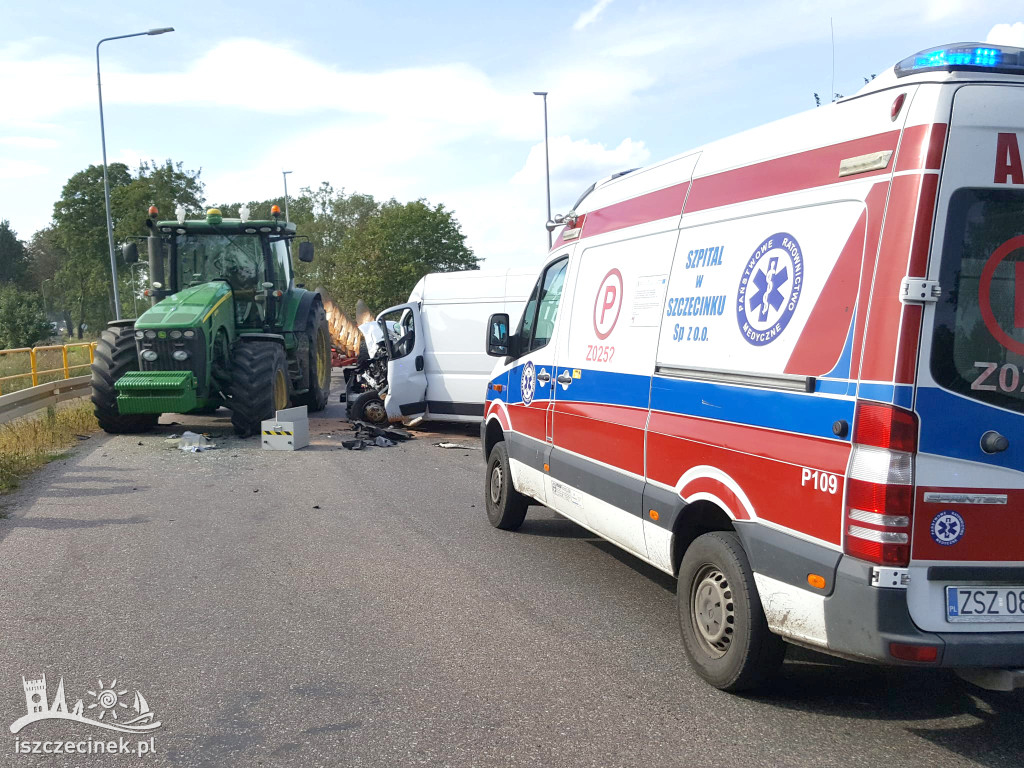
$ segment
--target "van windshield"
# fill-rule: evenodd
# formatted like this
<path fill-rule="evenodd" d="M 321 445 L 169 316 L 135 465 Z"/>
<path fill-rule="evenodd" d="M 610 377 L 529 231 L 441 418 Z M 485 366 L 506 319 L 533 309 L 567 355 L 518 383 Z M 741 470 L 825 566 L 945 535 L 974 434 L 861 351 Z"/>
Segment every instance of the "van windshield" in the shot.
<path fill-rule="evenodd" d="M 937 305 L 931 356 L 931 372 L 938 385 L 978 400 L 1010 409 L 1024 411 L 1024 190 L 965 189 L 954 192 L 951 199 L 944 240 L 940 277 L 942 293 Z"/>

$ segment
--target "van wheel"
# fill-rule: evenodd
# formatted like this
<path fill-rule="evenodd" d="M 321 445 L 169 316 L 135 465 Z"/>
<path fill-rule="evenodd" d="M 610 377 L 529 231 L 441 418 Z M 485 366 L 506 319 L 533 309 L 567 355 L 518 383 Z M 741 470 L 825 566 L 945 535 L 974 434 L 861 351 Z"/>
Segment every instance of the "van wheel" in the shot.
<path fill-rule="evenodd" d="M 704 680 L 719 689 L 732 692 L 753 689 L 765 683 L 778 673 L 785 654 L 785 643 L 769 630 L 747 557 L 736 534 L 730 531 L 716 531 L 699 536 L 686 551 L 680 567 L 677 591 L 677 604 L 684 648 L 691 665 Z"/>
<path fill-rule="evenodd" d="M 389 421 L 384 403 L 376 391 L 371 390 L 361 394 L 348 402 L 347 411 L 349 420 L 365 421 L 375 425 L 387 425 Z"/>
<path fill-rule="evenodd" d="M 512 531 L 516 530 L 523 524 L 530 501 L 513 487 L 506 443 L 502 441 L 497 443 L 492 449 L 488 459 L 485 486 L 486 509 L 489 521 L 496 528 Z"/>

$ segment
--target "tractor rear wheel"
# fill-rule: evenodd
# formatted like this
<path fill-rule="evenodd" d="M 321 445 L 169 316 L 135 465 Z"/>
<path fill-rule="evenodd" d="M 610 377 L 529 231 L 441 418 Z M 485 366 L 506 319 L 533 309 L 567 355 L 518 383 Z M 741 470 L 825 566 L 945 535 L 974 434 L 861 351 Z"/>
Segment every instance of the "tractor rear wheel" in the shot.
<path fill-rule="evenodd" d="M 309 412 L 321 411 L 326 407 L 330 393 L 332 365 L 330 332 L 323 306 L 318 301 L 314 306 L 309 318 L 306 334 L 309 339 L 309 391 L 294 398 L 297 405 L 306 405 Z"/>
<path fill-rule="evenodd" d="M 101 428 L 108 433 L 136 433 L 150 430 L 157 422 L 161 414 L 121 414 L 118 409 L 115 384 L 126 372 L 139 370 L 137 353 L 133 326 L 104 329 L 95 351 L 91 371 L 92 400 L 95 415 Z"/>
<path fill-rule="evenodd" d="M 252 342 L 240 341 L 235 346 L 233 354 L 231 395 L 232 423 L 237 434 L 243 438 L 260 432 L 261 421 L 273 418 L 275 411 L 287 408 L 289 397 L 289 382 L 283 346 L 274 342 Z"/>

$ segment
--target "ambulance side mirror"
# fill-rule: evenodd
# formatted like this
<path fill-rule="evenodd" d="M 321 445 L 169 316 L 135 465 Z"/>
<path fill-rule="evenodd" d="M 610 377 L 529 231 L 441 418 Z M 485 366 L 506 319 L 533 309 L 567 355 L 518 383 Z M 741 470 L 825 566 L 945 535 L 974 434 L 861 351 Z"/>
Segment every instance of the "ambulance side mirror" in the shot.
<path fill-rule="evenodd" d="M 487 355 L 497 357 L 505 357 L 509 355 L 509 315 L 504 313 L 491 314 L 488 321 L 487 342 Z"/>

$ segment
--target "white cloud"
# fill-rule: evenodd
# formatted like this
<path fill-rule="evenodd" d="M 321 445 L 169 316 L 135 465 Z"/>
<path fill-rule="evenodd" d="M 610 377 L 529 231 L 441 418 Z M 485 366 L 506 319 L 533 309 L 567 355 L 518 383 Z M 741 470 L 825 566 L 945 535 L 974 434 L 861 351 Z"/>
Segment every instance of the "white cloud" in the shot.
<path fill-rule="evenodd" d="M 58 146 L 58 142 L 51 138 L 28 136 L 6 136 L 0 138 L 0 145 L 5 145 L 25 149 L 51 149 Z"/>
<path fill-rule="evenodd" d="M 8 180 L 23 179 L 42 175 L 46 173 L 48 169 L 38 164 L 27 161 L 4 158 L 0 158 L 0 180 Z"/>
<path fill-rule="evenodd" d="M 579 31 L 595 22 L 602 13 L 614 0 L 598 0 L 593 6 L 579 16 L 573 25 L 573 30 Z"/>
<path fill-rule="evenodd" d="M 1017 22 L 1013 23 L 1003 23 L 994 25 L 986 37 L 985 42 L 1020 47 L 1024 48 L 1024 22 Z"/>
<path fill-rule="evenodd" d="M 601 144 L 582 139 L 574 140 L 564 135 L 550 139 L 552 206 L 567 209 L 590 184 L 612 173 L 641 166 L 649 160 L 650 154 L 642 141 L 635 141 L 629 138 L 623 139 L 618 146 L 610 149 Z M 545 165 L 544 145 L 542 141 L 531 148 L 525 164 L 509 181 L 512 185 L 537 189 L 544 194 Z"/>

